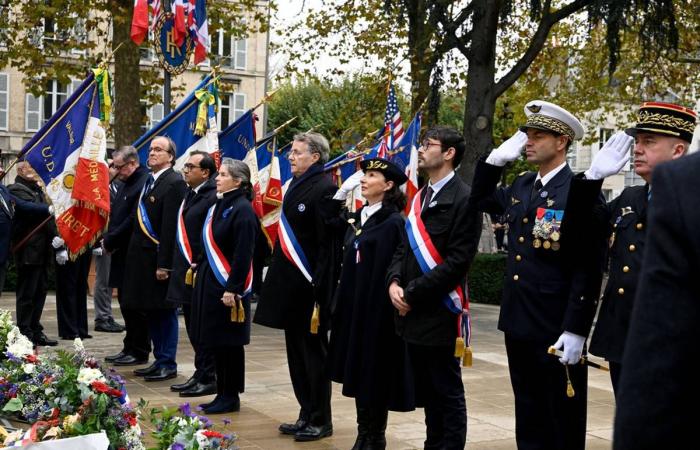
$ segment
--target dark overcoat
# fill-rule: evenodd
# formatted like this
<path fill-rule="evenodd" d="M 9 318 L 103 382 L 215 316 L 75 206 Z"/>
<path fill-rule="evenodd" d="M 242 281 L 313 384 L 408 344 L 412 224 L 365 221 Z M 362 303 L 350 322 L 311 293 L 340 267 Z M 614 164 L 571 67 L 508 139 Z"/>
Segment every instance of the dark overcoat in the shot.
<path fill-rule="evenodd" d="M 332 317 L 329 362 L 332 380 L 343 384 L 342 392 L 344 396 L 355 397 L 359 405 L 381 407 L 396 411 L 408 411 L 414 409 L 414 391 L 411 368 L 408 362 L 406 344 L 394 331 L 394 310 L 385 285 L 386 270 L 404 234 L 404 219 L 395 207 L 383 206 L 368 219 L 364 226 L 360 226 L 360 210 L 353 215 L 359 234 L 352 228 L 348 228 L 344 242 L 344 256 L 340 279 L 336 293 L 335 310 Z"/>
<path fill-rule="evenodd" d="M 467 273 L 477 251 L 481 228 L 480 214 L 468 204 L 470 189 L 456 174 L 441 189 L 421 214 L 427 231 L 438 252 L 444 261 L 426 274 L 423 273 L 405 237 L 397 249 L 387 274 L 386 289 L 394 279 L 403 287 L 405 300 L 413 309 L 403 317 L 396 314 L 396 331 L 406 342 L 422 345 L 454 346 L 457 335 L 457 315 L 449 310 L 443 303 L 443 298 L 460 284 L 466 292 Z"/>
<path fill-rule="evenodd" d="M 50 220 L 30 236 L 14 254 L 15 265 L 48 265 L 53 259 L 54 253 L 51 244 L 52 239 L 57 235 L 55 220 Z M 48 212 L 48 207 L 45 195 L 40 186 L 35 182 L 24 179 L 18 176 L 13 184 L 9 186 L 9 192 L 17 199 L 23 201 L 23 204 L 32 203 L 43 211 Z M 44 221 L 45 217 L 39 214 L 21 214 L 13 220 L 12 244 L 16 245 L 23 240 L 38 226 Z"/>
<path fill-rule="evenodd" d="M 330 318 L 330 301 L 337 278 L 338 268 L 336 262 L 340 254 L 340 243 L 333 228 L 329 226 L 329 220 L 326 213 L 329 209 L 323 207 L 322 202 L 333 202 L 332 197 L 337 189 L 329 177 L 323 171 L 321 165 L 314 165 L 298 178 L 294 179 L 285 195 L 282 208 L 287 219 L 312 268 L 313 284 L 308 281 L 301 272 L 283 253 L 278 239 L 273 251 L 272 260 L 263 285 L 254 319 L 255 323 L 273 328 L 286 329 L 294 328 L 309 329 L 314 304 L 316 300 L 321 307 L 321 324 L 326 327 Z"/>
<path fill-rule="evenodd" d="M 184 200 L 186 202 L 183 208 L 183 220 L 192 254 L 193 262 L 199 260 L 202 253 L 202 242 L 201 235 L 202 229 L 208 209 L 216 202 L 216 184 L 213 178 L 203 183 L 196 193 L 189 188 Z M 190 304 L 192 296 L 192 287 L 184 284 L 187 271 L 190 266 L 177 243 L 173 255 L 173 261 L 167 296 L 167 301 L 179 304 Z M 190 191 L 194 194 L 188 202 L 187 199 Z"/>
<path fill-rule="evenodd" d="M 241 323 L 231 321 L 231 307 L 226 306 L 220 301 L 225 291 L 240 295 L 244 294 L 246 278 L 252 263 L 255 242 L 260 226 L 251 204 L 240 188 L 225 194 L 223 199 L 217 200 L 212 223 L 212 237 L 230 264 L 231 270 L 225 287 L 216 279 L 206 253 L 200 260 L 196 274 L 191 313 L 191 340 L 201 346 L 234 346 L 247 345 L 250 341 L 251 312 L 250 307 L 250 295 L 245 295 L 242 301 L 245 312 L 245 321 Z"/>
<path fill-rule="evenodd" d="M 647 229 L 648 186 L 633 186 L 625 189 L 621 195 L 608 204 L 606 210 L 609 226 L 607 235 L 609 239 L 609 275 L 589 349 L 591 353 L 617 363 L 621 363 L 640 273 Z"/>
<path fill-rule="evenodd" d="M 524 172 L 509 186 L 496 188 L 501 176 L 502 168 L 479 161 L 475 174 L 471 202 L 480 210 L 488 213 L 504 215 L 508 227 L 508 245 L 509 249 L 498 328 L 514 338 L 541 343 L 546 346 L 554 343 L 564 330 L 587 337 L 596 311 L 602 278 L 605 241 L 599 229 L 594 233 L 590 229 L 589 234 L 600 239 L 573 240 L 571 236 L 581 236 L 585 234 L 582 230 L 589 223 L 583 210 L 591 212 L 586 208 L 567 208 L 570 185 L 578 180 L 567 165 L 556 174 L 537 195 L 531 198 L 536 177 L 536 172 Z M 560 249 L 556 251 L 534 246 L 533 230 L 538 207 L 564 211 L 561 227 Z M 586 184 L 578 193 L 588 199 L 580 202 L 591 205 L 604 203 L 599 184 Z M 577 199 L 570 206 L 578 203 Z"/>
<path fill-rule="evenodd" d="M 697 388 L 697 362 L 700 356 L 697 344 L 700 340 L 700 197 L 700 154 L 696 153 L 656 167 L 653 174 L 652 191 L 648 215 L 648 233 L 639 282 L 623 359 L 614 430 L 613 446 L 615 450 L 677 449 L 693 447 L 697 437 L 697 425 L 700 420 L 700 392 Z"/>
<path fill-rule="evenodd" d="M 110 287 L 121 288 L 126 264 L 126 255 L 130 239 L 133 232 L 136 207 L 141 191 L 148 176 L 148 170 L 140 165 L 125 182 L 120 184 L 111 207 L 108 229 L 103 236 L 103 243 L 105 248 L 111 255 L 109 282 Z"/>
<path fill-rule="evenodd" d="M 36 204 L 31 201 L 27 201 L 12 194 L 4 185 L 0 184 L 0 193 L 6 205 L 0 204 L 0 266 L 4 265 L 7 261 L 9 257 L 10 245 L 12 234 L 12 225 L 16 214 L 23 215 L 34 216 L 43 220 L 48 214 L 48 206 L 45 204 Z"/>
<path fill-rule="evenodd" d="M 124 306 L 134 309 L 152 309 L 173 308 L 173 304 L 166 301 L 168 280 L 157 280 L 156 275 L 157 268 L 170 270 L 172 266 L 178 209 L 183 198 L 186 186 L 180 174 L 168 167 L 157 179 L 143 199 L 147 215 L 158 238 L 159 244 L 154 243 L 142 230 L 137 218 L 134 221 L 132 233 L 127 252 L 124 276 L 122 301 Z"/>

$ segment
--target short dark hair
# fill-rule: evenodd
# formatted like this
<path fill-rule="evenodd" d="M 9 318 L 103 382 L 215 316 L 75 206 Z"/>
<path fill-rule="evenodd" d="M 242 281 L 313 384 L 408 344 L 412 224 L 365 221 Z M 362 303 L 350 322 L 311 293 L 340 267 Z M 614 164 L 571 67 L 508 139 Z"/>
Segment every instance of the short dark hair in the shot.
<path fill-rule="evenodd" d="M 209 172 L 208 178 L 211 178 L 215 176 L 217 172 L 216 163 L 212 156 L 208 153 L 200 150 L 195 150 L 197 151 L 193 151 L 189 154 L 190 158 L 192 156 L 201 155 L 202 158 L 199 164 L 201 170 L 208 170 Z"/>
<path fill-rule="evenodd" d="M 444 152 L 451 147 L 455 148 L 455 155 L 453 161 L 453 168 L 456 169 L 460 164 L 464 156 L 466 145 L 464 138 L 456 129 L 451 127 L 438 125 L 432 127 L 425 132 L 422 139 L 437 139 L 442 145 L 442 152 Z"/>
<path fill-rule="evenodd" d="M 385 192 L 382 202 L 383 205 L 391 205 L 395 207 L 399 212 L 403 211 L 406 206 L 407 202 L 407 198 L 405 194 L 401 191 L 400 187 L 395 181 L 394 184 L 389 190 Z"/>

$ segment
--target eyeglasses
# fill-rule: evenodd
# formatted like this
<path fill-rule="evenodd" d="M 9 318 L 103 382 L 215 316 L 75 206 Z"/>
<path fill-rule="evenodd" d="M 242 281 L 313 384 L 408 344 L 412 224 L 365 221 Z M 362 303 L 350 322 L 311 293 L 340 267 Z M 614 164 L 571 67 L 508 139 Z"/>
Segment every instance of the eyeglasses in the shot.
<path fill-rule="evenodd" d="M 422 142 L 421 141 L 420 148 L 427 150 L 429 147 L 434 146 L 438 146 L 442 147 L 442 145 L 441 143 L 431 142 L 426 140 Z"/>
<path fill-rule="evenodd" d="M 113 163 L 109 165 L 109 168 L 112 168 L 117 170 L 118 171 L 119 171 L 129 163 L 125 163 L 121 165 L 117 165 Z"/>
<path fill-rule="evenodd" d="M 188 163 L 184 164 L 183 168 L 189 171 L 195 168 L 200 168 L 201 170 L 201 166 L 192 164 L 191 163 Z"/>

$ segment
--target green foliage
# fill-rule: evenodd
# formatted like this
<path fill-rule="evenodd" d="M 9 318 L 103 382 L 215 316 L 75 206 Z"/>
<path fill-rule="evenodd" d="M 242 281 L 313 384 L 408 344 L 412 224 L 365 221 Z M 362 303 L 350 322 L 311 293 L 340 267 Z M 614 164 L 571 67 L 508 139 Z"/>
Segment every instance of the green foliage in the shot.
<path fill-rule="evenodd" d="M 470 294 L 470 301 L 477 303 L 482 303 L 500 305 L 501 301 L 507 257 L 503 254 L 477 254 L 473 262 L 468 275 L 468 282 Z"/>

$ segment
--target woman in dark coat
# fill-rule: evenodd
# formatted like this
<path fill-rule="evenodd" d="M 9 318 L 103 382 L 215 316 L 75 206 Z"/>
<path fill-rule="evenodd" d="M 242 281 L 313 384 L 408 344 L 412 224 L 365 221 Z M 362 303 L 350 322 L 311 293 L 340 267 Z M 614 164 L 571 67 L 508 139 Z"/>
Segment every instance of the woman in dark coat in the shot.
<path fill-rule="evenodd" d="M 250 202 L 251 195 L 250 170 L 244 162 L 224 157 L 216 179 L 218 201 L 210 208 L 202 231 L 203 251 L 194 280 L 194 292 L 192 300 L 192 338 L 198 345 L 208 348 L 215 357 L 217 381 L 217 395 L 213 402 L 201 405 L 208 414 L 238 411 L 240 407 L 239 393 L 244 391 L 244 346 L 250 342 L 250 301 L 252 281 L 252 260 L 259 224 Z"/>
<path fill-rule="evenodd" d="M 394 331 L 394 310 L 386 286 L 386 270 L 404 234 L 404 220 L 401 214 L 407 200 L 399 188 L 407 179 L 404 173 L 389 161 L 377 158 L 361 162 L 364 174 L 360 181 L 362 193 L 368 203 L 347 219 L 350 224 L 345 237 L 343 265 L 336 297 L 336 307 L 333 315 L 329 362 L 332 380 L 343 384 L 342 395 L 355 398 L 357 411 L 358 435 L 353 449 L 383 449 L 386 445 L 385 433 L 388 411 L 409 411 L 414 409 L 413 385 L 404 342 Z M 342 186 L 339 192 L 352 190 L 352 186 Z M 341 192 L 335 199 L 344 197 Z"/>

